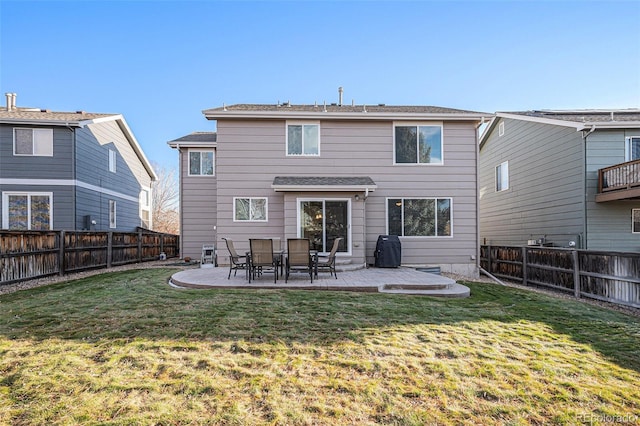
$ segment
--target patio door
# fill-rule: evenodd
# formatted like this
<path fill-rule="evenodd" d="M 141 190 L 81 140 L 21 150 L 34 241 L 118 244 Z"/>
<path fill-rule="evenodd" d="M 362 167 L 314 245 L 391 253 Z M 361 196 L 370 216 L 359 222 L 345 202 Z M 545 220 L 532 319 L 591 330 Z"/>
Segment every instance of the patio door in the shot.
<path fill-rule="evenodd" d="M 335 239 L 339 237 L 343 238 L 337 252 L 349 252 L 350 242 L 351 215 L 350 208 L 350 200 L 346 199 L 326 199 L 308 200 L 299 200 L 298 208 L 299 228 L 298 234 L 302 238 L 309 238 L 312 250 L 316 250 L 321 253 L 326 253 L 330 251 Z"/>

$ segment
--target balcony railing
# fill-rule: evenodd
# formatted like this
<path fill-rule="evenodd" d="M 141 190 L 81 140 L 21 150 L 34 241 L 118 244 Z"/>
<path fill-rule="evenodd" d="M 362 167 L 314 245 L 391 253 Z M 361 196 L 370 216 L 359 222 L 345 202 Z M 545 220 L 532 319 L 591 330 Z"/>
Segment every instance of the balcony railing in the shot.
<path fill-rule="evenodd" d="M 598 193 L 595 198 L 597 202 L 636 198 L 640 197 L 640 160 L 634 160 L 598 170 Z"/>

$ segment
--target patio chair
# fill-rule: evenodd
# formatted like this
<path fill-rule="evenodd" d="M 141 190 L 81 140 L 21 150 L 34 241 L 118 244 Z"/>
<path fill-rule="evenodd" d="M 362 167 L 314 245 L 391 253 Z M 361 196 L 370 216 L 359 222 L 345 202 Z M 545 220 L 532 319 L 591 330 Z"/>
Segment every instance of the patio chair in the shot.
<path fill-rule="evenodd" d="M 291 271 L 294 270 L 298 270 L 306 272 L 310 275 L 311 283 L 313 283 L 313 260 L 311 256 L 309 239 L 301 238 L 287 239 L 287 254 L 286 263 L 285 282 L 287 282 Z"/>
<path fill-rule="evenodd" d="M 273 251 L 273 243 L 271 239 L 250 239 L 249 278 L 249 282 L 257 276 L 261 275 L 265 272 L 274 272 L 274 283 L 277 283 L 278 271 L 278 262 Z"/>
<path fill-rule="evenodd" d="M 246 256 L 242 256 L 238 255 L 234 247 L 233 239 L 222 238 L 226 243 L 227 248 L 229 252 L 230 263 L 229 261 L 230 268 L 229 272 L 228 279 L 230 279 L 231 271 L 234 270 L 234 277 L 235 277 L 238 269 L 247 270 L 247 261 Z"/>
<path fill-rule="evenodd" d="M 335 265 L 336 255 L 340 242 L 344 238 L 340 237 L 335 239 L 331 250 L 328 256 L 319 256 L 316 265 L 316 271 L 320 269 L 329 269 L 330 275 L 334 275 L 337 280 L 337 275 Z"/>

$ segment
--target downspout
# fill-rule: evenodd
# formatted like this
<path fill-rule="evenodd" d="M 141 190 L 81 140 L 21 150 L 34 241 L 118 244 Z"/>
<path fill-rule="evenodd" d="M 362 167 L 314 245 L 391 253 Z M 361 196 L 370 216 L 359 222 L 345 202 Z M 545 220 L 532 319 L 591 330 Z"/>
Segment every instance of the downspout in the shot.
<path fill-rule="evenodd" d="M 183 209 L 183 185 L 182 168 L 183 154 L 179 143 L 175 144 L 179 154 L 178 174 L 179 178 L 179 220 L 180 244 L 179 251 L 180 249 L 179 258 L 181 259 L 184 255 L 184 246 L 183 222 L 184 218 Z M 217 246 L 217 241 L 214 241 L 214 246 L 218 247 Z"/>
<path fill-rule="evenodd" d="M 475 189 L 476 193 L 475 198 L 476 206 L 475 211 L 476 209 L 476 245 L 475 262 L 478 273 L 479 276 L 482 270 L 480 260 L 480 206 L 479 208 L 480 200 L 479 165 L 479 149 L 480 151 L 479 142 L 479 129 L 485 122 L 484 116 L 480 123 L 476 126 L 475 161 L 475 178 L 476 182 Z"/>
<path fill-rule="evenodd" d="M 74 183 L 72 193 L 72 202 L 73 218 L 74 224 L 73 229 L 76 230 L 78 229 L 78 225 L 77 221 L 78 217 L 78 213 L 76 208 L 77 192 L 77 183 L 76 171 L 77 167 L 76 163 L 77 159 L 77 137 L 75 132 L 73 128 L 66 121 L 65 126 L 71 131 L 72 139 L 72 156 L 71 167 L 72 179 Z"/>
<path fill-rule="evenodd" d="M 363 238 L 364 264 L 364 268 L 367 269 L 367 242 L 366 235 L 367 237 L 366 215 L 366 201 L 368 197 L 368 188 L 366 188 L 365 191 L 365 195 L 363 198 Z"/>
<path fill-rule="evenodd" d="M 584 218 L 583 231 L 584 236 L 581 240 L 581 249 L 587 249 L 588 235 L 588 208 L 587 185 L 587 139 L 589 135 L 593 133 L 596 129 L 595 125 L 592 125 L 590 129 L 585 133 L 585 130 L 582 130 L 583 148 L 583 193 L 584 191 L 583 208 L 584 212 L 583 213 Z"/>

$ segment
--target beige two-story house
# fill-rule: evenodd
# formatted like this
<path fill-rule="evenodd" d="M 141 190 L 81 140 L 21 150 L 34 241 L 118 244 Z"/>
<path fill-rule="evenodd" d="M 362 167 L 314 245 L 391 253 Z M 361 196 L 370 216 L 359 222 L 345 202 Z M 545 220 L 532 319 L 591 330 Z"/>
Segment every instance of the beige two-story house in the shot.
<path fill-rule="evenodd" d="M 199 257 L 203 244 L 216 242 L 220 264 L 229 261 L 222 237 L 231 238 L 241 253 L 249 248 L 249 238 L 270 237 L 282 239 L 299 237 L 310 238 L 313 248 L 321 253 L 328 252 L 336 238 L 343 237 L 338 253 L 339 263 L 360 267 L 373 264 L 377 239 L 381 235 L 398 235 L 402 245 L 402 264 L 408 266 L 439 266 L 444 270 L 472 276 L 477 275 L 478 237 L 478 186 L 477 182 L 478 128 L 492 114 L 428 106 L 348 105 L 295 105 L 286 103 L 267 105 L 243 104 L 219 107 L 203 111 L 206 118 L 216 122 L 216 133 L 195 133 L 168 143 L 180 152 L 180 182 L 183 256 Z"/>

